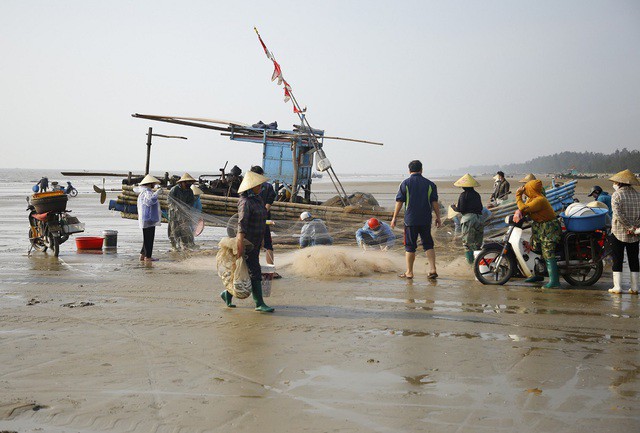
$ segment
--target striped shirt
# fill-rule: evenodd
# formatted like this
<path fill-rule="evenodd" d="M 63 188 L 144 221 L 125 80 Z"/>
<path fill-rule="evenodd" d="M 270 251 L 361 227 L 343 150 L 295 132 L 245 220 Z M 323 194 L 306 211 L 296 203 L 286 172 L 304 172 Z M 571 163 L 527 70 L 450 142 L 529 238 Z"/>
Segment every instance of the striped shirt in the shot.
<path fill-rule="evenodd" d="M 613 214 L 612 227 L 612 234 L 620 241 L 628 243 L 638 242 L 640 239 L 640 235 L 628 234 L 629 230 L 640 227 L 640 192 L 636 191 L 632 186 L 626 186 L 619 189 L 613 193 L 611 201 Z"/>

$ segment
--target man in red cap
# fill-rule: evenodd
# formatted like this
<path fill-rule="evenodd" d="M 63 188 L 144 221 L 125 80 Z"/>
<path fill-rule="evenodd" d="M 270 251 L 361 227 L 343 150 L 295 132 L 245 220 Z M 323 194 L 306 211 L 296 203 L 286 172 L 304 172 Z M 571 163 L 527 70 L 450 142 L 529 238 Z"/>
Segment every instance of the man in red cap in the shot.
<path fill-rule="evenodd" d="M 394 246 L 396 237 L 391 228 L 388 224 L 381 222 L 376 218 L 371 218 L 366 222 L 362 228 L 357 230 L 356 235 L 356 240 L 359 246 L 364 250 L 368 247 L 378 246 L 381 250 L 385 251 Z"/>

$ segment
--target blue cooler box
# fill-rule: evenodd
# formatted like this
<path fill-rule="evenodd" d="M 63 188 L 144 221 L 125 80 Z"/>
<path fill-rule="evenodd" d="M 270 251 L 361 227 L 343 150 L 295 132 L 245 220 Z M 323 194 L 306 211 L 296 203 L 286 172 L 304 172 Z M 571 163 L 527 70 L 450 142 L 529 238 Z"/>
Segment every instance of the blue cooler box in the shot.
<path fill-rule="evenodd" d="M 564 221 L 565 226 L 568 231 L 577 232 L 589 232 L 605 228 L 606 224 L 606 217 L 609 210 L 597 208 L 592 208 L 594 214 L 578 216 L 573 216 L 569 217 L 564 214 L 564 212 L 560 214 Z"/>

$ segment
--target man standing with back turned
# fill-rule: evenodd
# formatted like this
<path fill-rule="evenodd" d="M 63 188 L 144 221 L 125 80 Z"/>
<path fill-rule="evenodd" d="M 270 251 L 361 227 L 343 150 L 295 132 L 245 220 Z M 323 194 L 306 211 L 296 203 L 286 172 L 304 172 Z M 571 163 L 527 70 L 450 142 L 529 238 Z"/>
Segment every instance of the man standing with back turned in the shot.
<path fill-rule="evenodd" d="M 418 159 L 409 163 L 410 176 L 401 183 L 396 199 L 396 204 L 390 226 L 395 229 L 397 216 L 404 202 L 405 211 L 404 218 L 404 237 L 406 264 L 406 272 L 400 275 L 401 278 L 414 278 L 413 268 L 418 237 L 419 236 L 429 264 L 428 279 L 437 279 L 434 244 L 431 234 L 432 211 L 435 212 L 435 219 L 436 227 L 441 227 L 440 211 L 438 201 L 437 188 L 435 184 L 422 176 L 422 164 Z"/>

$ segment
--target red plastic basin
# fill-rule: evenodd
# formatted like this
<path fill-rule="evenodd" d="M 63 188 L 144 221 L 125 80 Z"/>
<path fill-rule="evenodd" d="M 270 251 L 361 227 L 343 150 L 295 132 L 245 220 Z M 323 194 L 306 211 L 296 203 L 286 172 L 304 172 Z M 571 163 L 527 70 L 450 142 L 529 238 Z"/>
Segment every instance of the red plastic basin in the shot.
<path fill-rule="evenodd" d="M 77 249 L 82 249 L 97 250 L 102 249 L 104 239 L 101 237 L 97 237 L 86 236 L 82 237 L 76 237 L 75 240 Z"/>

